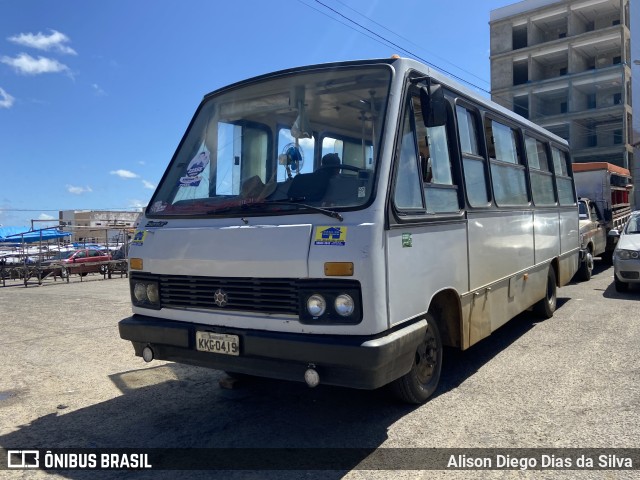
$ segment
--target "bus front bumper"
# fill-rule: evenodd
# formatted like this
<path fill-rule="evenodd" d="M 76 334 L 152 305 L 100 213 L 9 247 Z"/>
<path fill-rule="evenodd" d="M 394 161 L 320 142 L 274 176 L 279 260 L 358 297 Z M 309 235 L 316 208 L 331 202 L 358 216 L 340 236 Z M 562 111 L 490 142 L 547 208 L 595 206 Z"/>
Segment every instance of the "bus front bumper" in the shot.
<path fill-rule="evenodd" d="M 382 386 L 409 372 L 413 364 L 417 347 L 424 338 L 427 321 L 421 320 L 405 327 L 374 336 L 358 336 L 303 334 L 230 328 L 167 320 L 136 314 L 119 322 L 119 330 L 121 338 L 132 342 L 136 355 L 140 357 L 145 346 L 151 348 L 154 359 L 172 361 L 232 372 L 293 381 L 304 381 L 304 373 L 312 365 L 319 374 L 320 383 L 363 389 L 374 389 Z M 199 351 L 196 347 L 196 331 L 206 331 L 239 336 L 240 352 L 237 356 Z"/>

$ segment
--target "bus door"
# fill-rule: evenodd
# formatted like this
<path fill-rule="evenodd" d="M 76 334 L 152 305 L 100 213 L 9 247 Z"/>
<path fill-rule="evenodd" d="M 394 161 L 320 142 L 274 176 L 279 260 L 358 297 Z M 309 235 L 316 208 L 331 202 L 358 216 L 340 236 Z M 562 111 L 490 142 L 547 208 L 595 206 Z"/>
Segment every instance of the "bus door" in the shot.
<path fill-rule="evenodd" d="M 405 106 L 395 153 L 389 211 L 390 228 L 387 232 L 388 304 L 391 325 L 419 316 L 427 312 L 431 298 L 438 292 L 449 289 L 458 293 L 465 292 L 468 287 L 467 234 L 463 210 L 460 205 L 455 172 L 452 163 L 451 145 L 455 138 L 452 134 L 451 110 L 447 102 L 446 109 L 447 124 L 428 128 L 423 120 L 417 87 L 412 87 Z"/>

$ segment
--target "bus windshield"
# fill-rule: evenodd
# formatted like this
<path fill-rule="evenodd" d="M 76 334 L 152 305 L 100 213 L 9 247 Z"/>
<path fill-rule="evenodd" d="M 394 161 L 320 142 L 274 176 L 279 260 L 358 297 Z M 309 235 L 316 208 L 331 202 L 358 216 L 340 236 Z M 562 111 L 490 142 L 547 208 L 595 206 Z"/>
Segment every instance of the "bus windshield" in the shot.
<path fill-rule="evenodd" d="M 372 195 L 379 142 L 392 72 L 385 66 L 328 68 L 320 71 L 292 73 L 249 83 L 211 95 L 203 102 L 150 203 L 147 213 L 151 216 L 194 216 L 282 214 L 299 212 L 302 205 L 324 209 L 358 208 L 367 204 Z"/>

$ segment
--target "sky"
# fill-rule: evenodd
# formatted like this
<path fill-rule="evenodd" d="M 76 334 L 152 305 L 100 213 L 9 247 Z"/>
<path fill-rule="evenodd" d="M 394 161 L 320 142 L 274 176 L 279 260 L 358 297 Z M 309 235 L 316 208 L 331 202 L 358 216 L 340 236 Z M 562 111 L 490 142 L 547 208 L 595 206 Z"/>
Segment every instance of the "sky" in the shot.
<path fill-rule="evenodd" d="M 490 91 L 489 22 L 491 10 L 516 2 L 509 0 L 274 0 L 223 1 L 219 0 L 0 0 L 0 225 L 47 227 L 57 222 L 31 221 L 57 219 L 59 210 L 129 210 L 145 208 L 204 94 L 234 82 L 276 70 L 316 63 L 386 57 L 396 54 L 424 60 L 485 90 Z"/>

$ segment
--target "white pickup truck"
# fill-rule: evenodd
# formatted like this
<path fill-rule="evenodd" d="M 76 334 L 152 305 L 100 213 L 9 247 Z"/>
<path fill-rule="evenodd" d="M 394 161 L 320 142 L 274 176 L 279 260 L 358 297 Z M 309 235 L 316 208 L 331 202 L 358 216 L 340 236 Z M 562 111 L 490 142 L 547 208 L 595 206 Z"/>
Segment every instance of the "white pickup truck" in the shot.
<path fill-rule="evenodd" d="M 582 280 L 589 280 L 594 266 L 593 257 L 599 257 L 605 261 L 610 262 L 617 238 L 608 235 L 610 230 L 622 228 L 630 216 L 631 210 L 629 199 L 632 186 L 630 171 L 621 167 L 603 162 L 573 163 L 574 178 L 579 199 L 579 217 L 581 248 L 580 267 L 576 275 Z"/>

